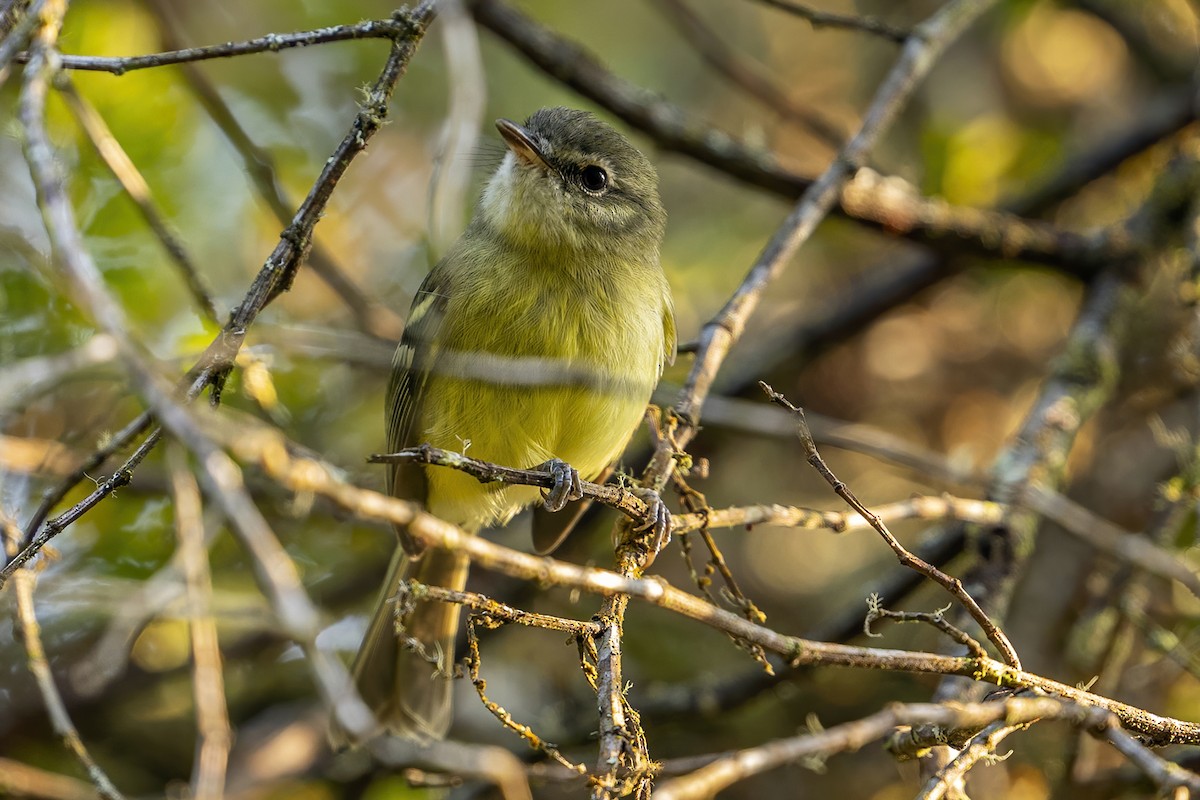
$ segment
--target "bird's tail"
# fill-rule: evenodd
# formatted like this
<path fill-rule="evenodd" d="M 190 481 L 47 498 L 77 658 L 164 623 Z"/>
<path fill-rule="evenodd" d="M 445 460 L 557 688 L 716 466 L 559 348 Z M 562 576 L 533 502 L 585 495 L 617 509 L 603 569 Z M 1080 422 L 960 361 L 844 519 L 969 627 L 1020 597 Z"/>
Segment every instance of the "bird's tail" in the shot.
<path fill-rule="evenodd" d="M 368 630 L 353 665 L 353 674 L 359 693 L 386 728 L 400 736 L 443 739 L 452 721 L 452 674 L 460 605 L 401 597 L 401 605 L 412 603 L 411 609 L 401 608 L 401 616 L 397 617 L 397 586 L 401 580 L 413 580 L 425 585 L 439 586 L 459 591 L 465 587 L 470 562 L 463 553 L 431 548 L 416 561 L 406 557 L 402 548 L 397 548 Z"/>

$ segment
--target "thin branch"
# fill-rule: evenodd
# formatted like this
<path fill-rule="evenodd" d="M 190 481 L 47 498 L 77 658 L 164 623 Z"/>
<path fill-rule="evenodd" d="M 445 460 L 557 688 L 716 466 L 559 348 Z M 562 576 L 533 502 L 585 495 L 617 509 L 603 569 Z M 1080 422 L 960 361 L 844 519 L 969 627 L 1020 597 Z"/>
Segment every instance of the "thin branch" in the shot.
<path fill-rule="evenodd" d="M 883 606 L 878 596 L 873 594 L 868 599 L 868 612 L 863 624 L 863 631 L 865 635 L 872 638 L 882 636 L 870 630 L 872 623 L 878 620 L 888 620 L 899 623 L 910 622 L 918 622 L 928 624 L 940 631 L 953 641 L 961 645 L 976 658 L 987 658 L 988 654 L 980 643 L 964 631 L 948 621 L 943 614 L 952 606 L 947 606 L 934 612 L 905 612 L 889 610 Z"/>
<path fill-rule="evenodd" d="M 874 35 L 902 45 L 911 34 L 910 31 L 891 26 L 872 16 L 854 16 L 818 11 L 790 0 L 758 0 L 758 2 L 784 11 L 807 21 L 816 29 L 823 27 L 844 29 Z"/>
<path fill-rule="evenodd" d="M 55 537 L 102 501 L 133 480 L 133 472 L 161 439 L 161 429 L 156 427 L 119 469 L 106 479 L 97 482 L 94 490 L 61 514 L 41 525 L 37 523 L 67 492 L 85 478 L 90 464 L 100 465 L 121 447 L 112 446 L 120 440 L 122 447 L 152 423 L 149 413 L 143 413 L 121 432 L 128 437 L 115 437 L 113 443 L 95 452 L 92 456 L 45 497 L 25 531 L 26 542 L 18 554 L 0 569 L 0 589 L 22 567 L 32 559 Z"/>
<path fill-rule="evenodd" d="M 508 607 L 501 610 L 499 615 L 494 615 L 491 610 L 471 614 L 467 621 L 468 675 L 482 704 L 503 726 L 520 736 L 530 747 L 543 753 L 565 768 L 581 776 L 588 774 L 585 765 L 572 763 L 559 751 L 558 747 L 537 735 L 532 728 L 516 721 L 507 710 L 486 695 L 487 681 L 481 676 L 482 660 L 479 647 L 477 627 L 496 628 L 509 623 L 514 623 L 561 631 L 569 630 L 577 637 L 588 637 L 600 626 L 560 618 L 533 614 Z M 484 606 L 495 606 L 494 602 L 482 597 Z M 435 593 L 429 596 L 436 597 L 440 596 Z M 472 603 L 479 602 L 473 598 Z"/>
<path fill-rule="evenodd" d="M 95 107 L 82 96 L 68 75 L 59 75 L 56 86 L 90 141 L 126 194 L 138 209 L 148 226 L 158 239 L 171 260 L 175 264 L 200 311 L 212 323 L 219 324 L 218 314 L 209 290 L 195 263 L 155 200 L 148 184 Z"/>
<path fill-rule="evenodd" d="M 64 69 L 107 72 L 119 76 L 135 70 L 220 58 L 226 58 L 266 52 L 278 52 L 282 50 L 339 41 L 363 39 L 378 39 L 399 40 L 415 34 L 420 35 L 419 26 L 403 14 L 398 14 L 390 18 L 364 21 L 356 24 L 334 26 L 306 31 L 267 35 L 250 40 L 187 48 L 160 53 L 126 57 L 106 57 L 71 55 L 62 56 L 61 65 Z"/>
<path fill-rule="evenodd" d="M 511 468 L 472 458 L 462 454 L 426 445 L 422 445 L 393 453 L 370 455 L 368 463 L 400 463 L 411 462 L 425 464 L 434 464 L 459 470 L 474 477 L 482 483 L 497 482 L 538 487 L 549 489 L 554 486 L 554 476 L 546 471 Z M 640 522 L 646 518 L 647 508 L 645 503 L 622 486 L 581 481 L 583 497 L 592 498 L 619 511 Z"/>
<path fill-rule="evenodd" d="M 41 641 L 40 630 L 34 610 L 33 594 L 37 579 L 35 573 L 28 570 L 20 570 L 14 579 L 16 624 L 24 644 L 30 670 L 33 675 L 54 730 L 80 763 L 102 798 L 109 800 L 124 800 L 123 796 L 88 751 L 70 718 L 56 685 Z M 48 0 L 47 7 L 52 10 L 56 0 Z"/>
<path fill-rule="evenodd" d="M 941 586 L 962 605 L 981 628 L 1008 664 L 1019 669 L 1021 661 L 1008 638 L 965 589 L 962 582 L 919 558 L 906 549 L 889 530 L 884 522 L 861 503 L 846 484 L 836 478 L 819 454 L 804 418 L 804 412 L 765 383 L 759 383 L 762 389 L 772 401 L 791 411 L 795 418 L 797 434 L 807 461 L 830 485 L 834 491 L 871 524 L 897 556 L 900 563 L 922 573 Z"/>
<path fill-rule="evenodd" d="M 184 81 L 241 159 L 243 169 L 257 193 L 280 223 L 286 225 L 291 222 L 296 204 L 288 195 L 280 179 L 271 153 L 255 143 L 200 67 L 190 61 L 179 64 Z M 375 338 L 394 343 L 399 337 L 403 323 L 391 309 L 365 295 L 337 261 L 334 254 L 315 239 L 306 263 L 337 295 L 347 307 L 359 329 Z M 161 0 L 147 0 L 146 5 L 156 18 L 164 45 L 177 49 L 183 46 L 182 34 L 178 31 L 173 8 Z"/>
<path fill-rule="evenodd" d="M 211 613 L 212 585 L 203 525 L 200 492 L 181 451 L 177 446 L 167 449 L 180 558 L 184 572 L 193 664 L 193 686 L 198 744 L 191 786 L 192 796 L 199 800 L 219 800 L 224 797 L 229 754 L 232 743 L 232 733 L 226 704 L 222 662 L 216 625 Z"/>
<path fill-rule="evenodd" d="M 762 71 L 761 67 L 744 57 L 731 47 L 683 0 L 656 0 L 655 4 L 674 25 L 692 47 L 696 54 L 732 83 L 759 101 L 764 107 L 786 119 L 802 126 L 819 141 L 835 150 L 845 141 L 845 132 L 821 112 L 797 102 Z"/>
<path fill-rule="evenodd" d="M 472 610 L 487 628 L 495 628 L 509 624 L 513 624 L 570 634 L 574 636 L 592 636 L 601 632 L 601 626 L 594 620 L 585 621 L 528 611 L 500 602 L 480 593 L 460 590 L 454 590 L 443 587 L 418 583 L 414 581 L 402 581 L 399 586 L 400 593 L 417 592 L 424 598 L 461 605 Z"/>
<path fill-rule="evenodd" d="M 823 759 L 835 753 L 858 750 L 869 743 L 886 737 L 898 726 L 935 725 L 944 728 L 982 729 L 993 723 L 1020 727 L 1040 720 L 1059 719 L 1089 730 L 1115 743 L 1120 737 L 1108 737 L 1115 723 L 1111 715 L 1096 707 L 1045 697 L 1014 697 L 1005 700 L 974 704 L 920 704 L 898 705 L 864 718 L 828 729 L 802 735 L 735 752 L 687 775 L 662 783 L 655 791 L 655 800 L 702 800 L 745 778 L 804 759 Z M 1164 788 L 1179 785 L 1200 787 L 1200 777 L 1177 768 L 1166 777 L 1165 762 L 1139 744 L 1136 754 L 1132 752 L 1126 755 Z"/>
<path fill-rule="evenodd" d="M 94 786 L 76 778 L 51 772 L 26 764 L 6 758 L 0 757 L 0 794 L 10 797 L 25 797 L 40 800 L 95 800 L 99 796 Z"/>
<path fill-rule="evenodd" d="M 110 458 L 151 427 L 154 420 L 148 412 L 144 412 L 132 421 L 95 451 L 68 476 L 61 482 L 47 491 L 30 519 L 26 524 L 22 548 L 28 550 L 38 538 L 37 534 L 50 512 L 72 489 L 100 467 Z M 53 534 L 46 537 L 42 545 L 74 520 L 65 518 L 70 511 L 60 517 Z M 131 474 L 131 470 L 142 460 L 143 455 L 132 464 L 128 462 L 112 476 Z M 0 589 L 4 580 L 12 573 L 7 567 L 0 571 Z M 90 501 L 89 508 L 109 493 L 110 490 Z M 27 555 L 26 560 L 37 552 L 35 548 Z M 98 484 L 95 495 L 101 488 Z"/>
<path fill-rule="evenodd" d="M 937 772 L 925 785 L 915 800 L 943 800 L 961 795 L 967 773 L 980 762 L 996 759 L 996 750 L 1004 739 L 1017 732 L 1026 729 L 1038 720 L 1032 719 L 1013 724 L 1007 720 L 993 722 L 985 727 L 969 740 L 964 748 L 944 767 Z"/>
<path fill-rule="evenodd" d="M 677 447 L 685 448 L 695 434 L 701 410 L 717 372 L 733 344 L 739 339 L 766 286 L 779 274 L 833 206 L 842 185 L 872 151 L 920 81 L 935 64 L 939 55 L 973 20 L 989 8 L 996 0 L 955 0 L 920 25 L 874 98 L 860 129 L 817 182 L 812 184 L 756 260 L 755 264 L 720 312 L 702 328 L 694 364 L 674 409 L 680 424 L 671 434 Z M 659 446 L 650 467 L 656 487 L 664 486 L 673 455 L 669 447 Z"/>

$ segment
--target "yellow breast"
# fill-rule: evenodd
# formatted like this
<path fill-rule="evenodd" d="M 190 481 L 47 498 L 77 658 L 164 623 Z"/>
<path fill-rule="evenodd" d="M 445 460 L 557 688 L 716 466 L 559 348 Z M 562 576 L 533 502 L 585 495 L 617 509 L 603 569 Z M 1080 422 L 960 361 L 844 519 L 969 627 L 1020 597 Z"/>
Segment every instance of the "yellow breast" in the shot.
<path fill-rule="evenodd" d="M 417 437 L 434 445 L 503 465 L 528 469 L 555 457 L 570 463 L 586 479 L 594 478 L 619 457 L 639 423 L 662 368 L 670 308 L 660 270 L 640 267 L 637 280 L 629 280 L 633 265 L 612 265 L 585 276 L 518 263 L 504 263 L 473 271 L 469 282 L 452 295 L 438 344 L 438 358 L 425 395 L 439 401 L 425 403 Z M 467 475 L 446 469 L 428 469 L 427 504 L 433 514 L 472 529 L 505 523 L 522 508 L 540 499 L 539 489 L 480 483 Z M 505 291 L 508 279 L 529 282 L 529 291 Z"/>

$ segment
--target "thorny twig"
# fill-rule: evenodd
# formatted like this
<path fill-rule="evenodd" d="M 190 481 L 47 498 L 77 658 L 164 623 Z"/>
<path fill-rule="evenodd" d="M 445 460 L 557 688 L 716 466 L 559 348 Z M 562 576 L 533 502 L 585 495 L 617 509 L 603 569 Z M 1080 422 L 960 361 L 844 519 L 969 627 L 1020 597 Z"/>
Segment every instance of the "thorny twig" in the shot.
<path fill-rule="evenodd" d="M 955 642 L 962 645 L 976 658 L 987 658 L 988 654 L 979 642 L 964 631 L 950 623 L 944 615 L 950 606 L 945 607 L 934 612 L 905 612 L 891 611 L 883 606 L 877 594 L 872 594 L 868 599 L 868 612 L 863 623 L 863 632 L 868 637 L 880 637 L 871 628 L 872 623 L 878 620 L 888 620 L 896 622 L 922 622 L 933 626 Z"/>

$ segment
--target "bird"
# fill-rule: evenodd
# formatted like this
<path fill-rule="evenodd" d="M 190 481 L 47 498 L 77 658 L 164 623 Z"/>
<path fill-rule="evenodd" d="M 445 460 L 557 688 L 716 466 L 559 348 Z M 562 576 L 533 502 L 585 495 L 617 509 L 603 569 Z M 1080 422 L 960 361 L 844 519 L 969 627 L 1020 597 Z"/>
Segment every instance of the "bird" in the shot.
<path fill-rule="evenodd" d="M 482 482 L 460 471 L 411 462 L 388 464 L 385 489 L 393 496 L 419 501 L 429 512 L 474 534 L 504 525 L 523 509 L 534 505 L 533 544 L 537 552 L 550 553 L 565 537 L 581 513 L 555 513 L 580 496 L 580 480 L 604 480 L 640 423 L 665 364 L 674 362 L 676 335 L 672 295 L 659 259 L 666 221 L 653 163 L 623 135 L 589 112 L 555 106 L 536 111 L 521 124 L 503 118 L 495 122 L 507 152 L 485 186 L 467 228 L 420 284 L 395 354 L 385 403 L 388 451 L 427 444 L 502 465 L 546 470 L 553 476 L 553 489 Z M 443 739 L 452 721 L 452 662 L 460 612 L 459 605 L 409 596 L 399 603 L 398 588 L 405 579 L 462 591 L 470 564 L 464 553 L 424 547 L 400 528 L 399 542 L 352 672 L 361 695 L 389 733 L 419 739 Z"/>

